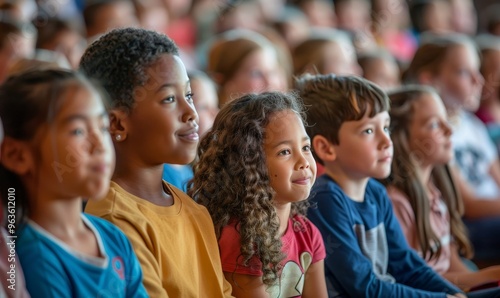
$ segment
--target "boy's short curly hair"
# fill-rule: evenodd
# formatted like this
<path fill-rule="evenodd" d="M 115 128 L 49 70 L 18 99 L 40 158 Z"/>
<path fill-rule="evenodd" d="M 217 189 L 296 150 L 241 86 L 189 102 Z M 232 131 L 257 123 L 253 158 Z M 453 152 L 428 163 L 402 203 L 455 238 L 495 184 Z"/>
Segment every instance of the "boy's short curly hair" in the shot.
<path fill-rule="evenodd" d="M 154 31 L 136 28 L 126 28 L 122 29 L 115 29 L 104 35 L 90 45 L 85 52 L 80 61 L 80 68 L 83 73 L 90 78 L 98 80 L 109 94 L 113 107 L 124 107 L 130 110 L 133 106 L 134 102 L 134 91 L 135 87 L 144 85 L 149 80 L 145 69 L 149 67 L 163 54 L 167 54 L 179 56 L 179 50 L 175 43 L 167 36 Z"/>
<path fill-rule="evenodd" d="M 311 140 L 317 135 L 321 135 L 334 144 L 339 144 L 339 131 L 342 124 L 347 121 L 356 121 L 361 119 L 366 115 L 372 117 L 381 112 L 388 111 L 390 107 L 389 99 L 387 95 L 381 88 L 367 80 L 360 77 L 352 76 L 335 76 L 334 74 L 322 75 L 314 75 L 306 74 L 296 79 L 295 86 L 306 107 L 306 116 L 308 124 L 306 130 Z M 313 152 L 315 159 L 323 165 L 323 161 Z"/>

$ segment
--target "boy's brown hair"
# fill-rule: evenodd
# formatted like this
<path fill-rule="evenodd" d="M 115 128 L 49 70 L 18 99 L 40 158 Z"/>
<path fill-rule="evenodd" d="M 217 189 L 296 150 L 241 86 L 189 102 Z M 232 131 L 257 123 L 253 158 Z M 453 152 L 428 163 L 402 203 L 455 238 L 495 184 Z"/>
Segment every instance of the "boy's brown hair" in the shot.
<path fill-rule="evenodd" d="M 377 114 L 389 110 L 390 105 L 388 96 L 381 88 L 365 79 L 354 76 L 336 76 L 332 74 L 324 75 L 311 75 L 307 74 L 296 79 L 295 86 L 306 107 L 306 118 L 309 125 L 305 128 L 312 141 L 316 135 L 321 135 L 334 144 L 339 144 L 339 131 L 342 124 L 347 121 L 356 121 L 361 119 L 366 115 L 373 117 Z M 313 149 L 314 158 L 321 164 L 324 162 L 318 158 Z"/>

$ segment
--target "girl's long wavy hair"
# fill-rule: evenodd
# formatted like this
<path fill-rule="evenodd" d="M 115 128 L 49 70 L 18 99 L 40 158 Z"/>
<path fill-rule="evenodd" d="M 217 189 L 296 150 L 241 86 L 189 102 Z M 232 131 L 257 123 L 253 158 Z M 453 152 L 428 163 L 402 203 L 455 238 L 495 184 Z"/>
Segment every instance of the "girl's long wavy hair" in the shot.
<path fill-rule="evenodd" d="M 407 86 L 390 93 L 391 107 L 390 113 L 391 119 L 391 136 L 394 148 L 394 160 L 392 164 L 390 177 L 381 181 L 385 186 L 393 186 L 403 192 L 408 198 L 415 215 L 418 242 L 422 250 L 423 257 L 427 260 L 431 260 L 440 256 L 442 249 L 442 244 L 432 229 L 429 218 L 430 210 L 429 198 L 425 186 L 418 171 L 418 154 L 410 150 L 409 145 L 410 136 L 409 129 L 413 119 L 414 110 L 422 96 L 426 94 L 437 94 L 431 87 L 419 86 Z M 472 248 L 468 238 L 466 229 L 461 217 L 464 210 L 464 206 L 448 165 L 438 165 L 433 168 L 431 175 L 432 180 L 441 193 L 443 199 L 449 211 L 451 234 L 462 256 L 472 257 Z"/>
<path fill-rule="evenodd" d="M 217 237 L 219 239 L 223 228 L 231 221 L 236 220 L 241 239 L 241 255 L 245 266 L 254 255 L 262 262 L 263 280 L 264 284 L 271 285 L 276 281 L 281 262 L 284 258 L 279 230 L 279 220 L 273 205 L 274 190 L 271 186 L 263 146 L 267 133 L 266 128 L 272 116 L 281 111 L 292 110 L 302 117 L 302 105 L 294 95 L 277 92 L 268 92 L 259 94 L 248 94 L 223 106 L 216 118 L 213 127 L 202 140 L 198 149 L 199 161 L 194 167 L 194 177 L 189 186 L 189 194 L 199 203 L 206 206 L 213 220 Z M 305 215 L 307 202 L 292 203 L 291 217 L 297 214 Z"/>

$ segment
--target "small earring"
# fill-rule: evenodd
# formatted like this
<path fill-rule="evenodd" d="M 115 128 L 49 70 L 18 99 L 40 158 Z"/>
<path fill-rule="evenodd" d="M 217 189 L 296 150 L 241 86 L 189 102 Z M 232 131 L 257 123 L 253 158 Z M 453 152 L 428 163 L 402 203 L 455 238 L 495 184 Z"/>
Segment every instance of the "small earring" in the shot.
<path fill-rule="evenodd" d="M 121 139 L 121 135 L 117 134 L 119 135 L 116 135 L 115 139 L 117 140 L 115 141 L 120 141 Z"/>

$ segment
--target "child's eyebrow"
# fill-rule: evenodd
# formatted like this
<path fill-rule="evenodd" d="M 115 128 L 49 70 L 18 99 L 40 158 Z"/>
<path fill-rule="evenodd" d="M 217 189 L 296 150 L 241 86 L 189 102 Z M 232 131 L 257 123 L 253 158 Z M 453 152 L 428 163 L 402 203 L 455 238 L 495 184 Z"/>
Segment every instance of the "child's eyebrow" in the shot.
<path fill-rule="evenodd" d="M 377 122 L 376 119 L 375 121 L 373 116 L 372 118 L 364 119 L 364 118 L 359 120 L 355 120 L 353 121 L 357 122 L 355 128 L 361 128 L 366 125 L 372 124 Z M 390 116 L 388 116 L 381 120 L 385 123 L 390 122 L 391 120 Z"/>
<path fill-rule="evenodd" d="M 88 115 L 80 114 L 72 114 L 62 120 L 62 124 L 66 124 L 77 120 L 81 120 L 86 121 L 89 119 Z M 99 120 L 100 119 L 106 118 L 108 117 L 108 113 L 105 111 L 98 115 Z"/>
<path fill-rule="evenodd" d="M 292 141 L 290 140 L 284 140 L 282 141 L 281 141 L 277 143 L 272 147 L 275 148 L 276 148 L 282 145 L 287 145 L 292 143 Z M 302 138 L 302 141 L 305 142 L 310 141 L 310 137 L 308 136 L 306 136 Z"/>
<path fill-rule="evenodd" d="M 162 89 L 172 87 L 174 87 L 179 84 L 175 83 L 166 83 L 161 85 L 160 85 L 156 91 L 156 93 L 160 92 Z M 188 79 L 185 84 L 185 86 L 189 86 L 190 84 L 190 80 Z"/>

